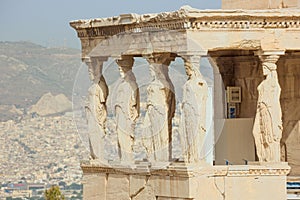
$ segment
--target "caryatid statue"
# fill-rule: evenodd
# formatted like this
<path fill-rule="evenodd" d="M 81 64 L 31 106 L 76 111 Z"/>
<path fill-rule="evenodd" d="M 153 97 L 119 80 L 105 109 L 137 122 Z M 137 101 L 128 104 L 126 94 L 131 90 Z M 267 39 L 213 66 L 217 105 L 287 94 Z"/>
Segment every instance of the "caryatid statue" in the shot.
<path fill-rule="evenodd" d="M 153 54 L 146 57 L 149 63 L 149 67 L 150 73 L 152 80 L 147 89 L 147 109 L 144 122 L 144 128 L 145 126 L 144 134 L 143 143 L 146 149 L 148 160 L 153 161 L 168 161 L 171 159 L 172 145 L 172 118 L 174 117 L 175 107 L 175 100 L 174 87 L 169 77 L 168 72 L 168 67 L 170 63 L 174 58 L 170 53 L 166 53 L 164 54 Z"/>
<path fill-rule="evenodd" d="M 280 162 L 280 142 L 282 135 L 282 113 L 280 103 L 280 98 L 281 88 L 278 81 L 277 73 L 276 69 L 277 69 L 276 63 L 279 58 L 279 55 L 269 55 L 271 56 L 261 57 L 262 60 L 263 74 L 266 78 L 260 84 L 257 89 L 258 91 L 258 96 L 257 109 L 254 123 L 253 132 L 254 137 L 256 146 L 256 151 L 260 162 Z"/>
<path fill-rule="evenodd" d="M 206 136 L 206 104 L 208 96 L 208 86 L 202 75 L 199 70 L 200 66 L 200 56 L 183 56 L 185 68 L 188 78 L 187 82 L 183 85 L 183 94 L 181 120 L 179 128 L 180 132 L 183 156 L 185 163 L 196 163 L 206 158 L 202 158 L 200 154 L 203 147 Z"/>
<path fill-rule="evenodd" d="M 104 162 L 104 138 L 106 134 L 105 131 L 105 125 L 107 114 L 106 102 L 108 94 L 108 88 L 105 80 L 102 74 L 102 69 L 103 63 L 107 60 L 104 58 L 90 58 L 85 61 L 88 66 L 89 75 L 92 82 L 92 84 L 88 90 L 88 102 L 86 106 L 86 112 L 88 124 L 88 128 L 89 140 L 91 156 L 94 159 L 98 159 Z"/>
<path fill-rule="evenodd" d="M 116 95 L 114 100 L 115 102 L 114 106 L 116 118 L 116 129 L 118 138 L 118 142 L 119 154 L 121 161 L 128 161 L 126 162 L 134 161 L 133 153 L 134 133 L 137 118 L 139 117 L 140 103 L 139 90 L 132 68 L 134 60 L 133 57 L 126 56 L 121 58 L 116 61 L 119 66 L 120 76 L 121 74 L 121 79 L 119 83 L 116 87 Z"/>

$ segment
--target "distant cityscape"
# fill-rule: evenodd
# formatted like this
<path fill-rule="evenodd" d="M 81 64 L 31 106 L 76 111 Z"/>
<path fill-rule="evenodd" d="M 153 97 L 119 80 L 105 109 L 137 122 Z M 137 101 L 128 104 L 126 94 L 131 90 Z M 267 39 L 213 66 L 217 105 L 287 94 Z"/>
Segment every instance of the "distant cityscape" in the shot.
<path fill-rule="evenodd" d="M 28 116 L 18 122 L 10 120 L 9 121 L 0 123 L 0 158 L 1 162 L 0 169 L 0 199 L 43 199 L 43 194 L 46 189 L 53 185 L 59 185 L 64 195 L 69 199 L 82 199 L 82 182 L 81 184 L 82 173 L 80 167 L 80 160 L 87 159 L 89 154 L 81 142 L 77 133 L 75 124 L 74 124 L 71 113 L 67 113 L 62 116 L 43 117 L 35 116 L 32 118 Z"/>

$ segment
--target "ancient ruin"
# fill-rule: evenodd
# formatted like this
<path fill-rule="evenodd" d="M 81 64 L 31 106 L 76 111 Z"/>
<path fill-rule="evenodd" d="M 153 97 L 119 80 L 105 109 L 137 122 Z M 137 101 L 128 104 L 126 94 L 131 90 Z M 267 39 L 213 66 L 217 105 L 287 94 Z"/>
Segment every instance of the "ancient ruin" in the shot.
<path fill-rule="evenodd" d="M 131 70 L 133 63 L 133 57 L 128 57 L 130 58 L 125 58 L 117 60 L 117 64 L 119 65 L 120 74 L 123 80 L 118 84 L 117 89 L 117 93 L 118 95 L 115 106 L 116 122 L 117 128 L 118 142 L 120 158 L 122 161 L 126 161 L 133 162 L 134 159 L 132 149 L 134 139 L 134 135 L 135 123 L 139 115 L 139 90 L 133 73 Z"/>
<path fill-rule="evenodd" d="M 295 128 L 300 119 L 299 112 L 300 86 L 299 82 L 300 68 L 300 10 L 290 1 L 278 3 L 271 1 L 266 5 L 261 3 L 258 7 L 224 0 L 222 8 L 232 10 L 200 10 L 185 6 L 176 11 L 153 14 L 126 14 L 108 18 L 71 21 L 70 25 L 76 30 L 82 46 L 82 59 L 88 66 L 92 83 L 88 93 L 89 103 L 86 107 L 88 122 L 91 160 L 82 162 L 81 166 L 84 174 L 84 199 L 133 199 L 165 200 L 170 199 L 241 199 L 282 199 L 286 199 L 286 175 L 291 171 L 286 162 L 291 160 L 292 173 L 298 174 L 296 166 L 300 164 L 295 154 L 290 154 L 287 145 L 287 140 L 290 134 L 299 134 Z M 103 65 L 109 58 L 113 58 L 119 67 L 121 80 L 116 87 L 117 95 L 115 99 L 114 112 L 119 158 L 112 161 L 107 160 L 104 155 L 107 111 L 107 98 L 110 93 L 102 72 Z M 136 123 L 140 116 L 140 92 L 133 69 L 135 58 L 144 58 L 148 63 L 151 80 L 147 87 L 147 94 L 145 118 L 143 122 L 143 133 L 148 136 L 143 138 L 142 143 L 147 155 L 141 160 L 135 160 L 133 147 L 136 141 Z M 201 58 L 208 58 L 214 72 L 214 89 L 213 104 L 214 128 L 212 133 L 208 133 L 207 118 L 208 85 L 201 70 Z M 187 78 L 182 90 L 183 97 L 180 108 L 176 106 L 176 91 L 169 75 L 170 63 L 176 58 L 182 58 Z M 172 124 L 176 109 L 180 109 L 180 119 L 178 131 L 180 136 L 181 156 L 176 158 L 172 154 L 172 143 L 174 134 Z M 214 163 L 207 161 L 201 152 L 207 143 L 206 138 L 213 133 L 215 143 L 210 145 L 213 150 Z M 224 126 L 219 126 L 220 119 L 223 119 Z M 266 9 L 264 10 L 246 10 L 247 9 Z M 296 7 L 283 9 L 272 8 Z M 216 137 L 218 131 L 221 137 Z M 245 10 L 234 10 L 241 8 Z"/>
<path fill-rule="evenodd" d="M 208 88 L 207 84 L 199 70 L 200 56 L 189 55 L 185 59 L 185 67 L 188 78 L 187 82 L 184 85 L 183 90 L 182 113 L 181 124 L 182 128 L 180 130 L 181 140 L 183 152 L 184 161 L 190 163 L 196 163 L 202 160 L 200 155 L 206 135 L 206 102 L 208 94 Z"/>

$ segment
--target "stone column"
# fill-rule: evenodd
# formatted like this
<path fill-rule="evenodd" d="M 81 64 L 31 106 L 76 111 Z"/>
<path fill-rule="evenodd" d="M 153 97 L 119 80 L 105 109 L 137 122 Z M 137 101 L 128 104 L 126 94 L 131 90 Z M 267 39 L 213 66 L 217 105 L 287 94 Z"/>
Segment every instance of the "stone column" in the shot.
<path fill-rule="evenodd" d="M 203 149 L 205 140 L 207 135 L 206 124 L 206 109 L 208 94 L 208 86 L 201 73 L 200 72 L 200 62 L 202 53 L 192 52 L 181 55 L 184 61 L 185 68 L 188 78 L 186 83 L 184 84 L 183 89 L 182 112 L 181 116 L 180 129 L 179 127 L 181 138 L 182 148 L 184 161 L 187 163 L 197 163 L 205 160 L 204 150 Z"/>
<path fill-rule="evenodd" d="M 92 84 L 88 91 L 88 102 L 86 106 L 86 111 L 88 126 L 89 141 L 90 147 L 91 157 L 94 159 L 98 159 L 103 162 L 104 160 L 104 138 L 106 134 L 105 131 L 105 124 L 107 115 L 106 102 L 108 94 L 108 88 L 105 80 L 102 74 L 102 70 L 103 64 L 108 58 L 102 58 L 96 57 L 98 58 L 88 58 L 84 60 L 88 67 L 89 74 Z"/>
<path fill-rule="evenodd" d="M 134 133 L 136 121 L 139 116 L 139 110 L 140 104 L 139 89 L 135 77 L 132 71 L 134 60 L 132 56 L 122 56 L 121 58 L 116 60 L 116 62 L 119 66 L 120 75 L 121 77 L 120 81 L 116 87 L 116 97 L 114 107 L 116 118 L 116 130 L 118 138 L 118 142 L 119 154 L 121 161 L 133 162 L 134 158 L 133 153 Z"/>
<path fill-rule="evenodd" d="M 144 132 L 145 136 L 143 140 L 144 146 L 145 146 L 148 158 L 151 161 L 167 161 L 171 160 L 172 156 L 172 119 L 174 116 L 176 103 L 175 98 L 175 94 L 174 87 L 169 77 L 168 72 L 168 67 L 171 61 L 175 60 L 175 56 L 169 53 L 156 53 L 145 56 L 149 64 L 149 68 L 152 80 L 147 89 L 147 109 L 144 124 L 145 130 Z"/>
<path fill-rule="evenodd" d="M 277 67 L 276 63 L 280 56 L 284 54 L 284 52 L 261 52 L 258 54 L 262 63 L 263 73 L 265 78 L 260 84 L 257 89 L 258 93 L 257 109 L 253 129 L 253 135 L 255 140 L 256 148 L 256 152 L 260 162 L 280 162 L 280 142 L 282 135 L 282 113 L 280 103 L 280 98 L 281 88 L 278 81 L 277 70 L 276 72 Z"/>

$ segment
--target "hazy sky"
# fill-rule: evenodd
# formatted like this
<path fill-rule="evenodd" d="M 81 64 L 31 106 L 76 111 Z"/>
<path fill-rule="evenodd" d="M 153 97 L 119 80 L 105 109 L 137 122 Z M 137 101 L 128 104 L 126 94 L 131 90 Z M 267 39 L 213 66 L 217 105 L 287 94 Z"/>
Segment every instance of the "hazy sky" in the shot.
<path fill-rule="evenodd" d="M 69 25 L 69 21 L 79 19 L 99 18 L 113 16 L 125 13 L 136 13 L 140 14 L 147 13 L 152 13 L 177 10 L 184 5 L 189 5 L 195 8 L 204 9 L 217 9 L 221 7 L 221 0 L 106 0 L 108 1 L 100 0 L 37 0 L 0 0 L 0 41 L 31 41 L 46 46 L 66 46 L 78 48 L 80 47 L 78 39 L 75 32 Z"/>

